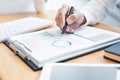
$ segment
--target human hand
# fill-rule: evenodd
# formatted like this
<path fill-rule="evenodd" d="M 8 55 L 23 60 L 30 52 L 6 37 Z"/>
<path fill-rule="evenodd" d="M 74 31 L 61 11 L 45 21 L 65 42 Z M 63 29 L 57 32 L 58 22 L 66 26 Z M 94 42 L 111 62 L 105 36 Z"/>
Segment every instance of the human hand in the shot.
<path fill-rule="evenodd" d="M 66 31 L 66 32 L 71 33 L 73 33 L 75 28 L 77 28 L 82 25 L 86 23 L 86 19 L 84 15 L 78 11 L 76 10 L 73 12 L 74 13 L 67 17 L 68 16 L 66 16 L 69 10 L 69 6 L 67 5 L 63 5 L 62 8 L 59 9 L 57 13 L 56 17 L 55 21 L 56 19 L 56 23 L 62 30 L 65 24 L 66 21 L 68 25 Z"/>

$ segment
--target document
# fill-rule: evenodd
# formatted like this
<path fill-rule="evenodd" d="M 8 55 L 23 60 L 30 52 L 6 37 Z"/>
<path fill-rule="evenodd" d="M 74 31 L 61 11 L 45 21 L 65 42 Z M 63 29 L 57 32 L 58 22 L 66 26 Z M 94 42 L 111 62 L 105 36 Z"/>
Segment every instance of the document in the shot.
<path fill-rule="evenodd" d="M 14 37 L 9 37 L 5 43 L 17 53 L 15 54 L 17 54 L 25 60 L 31 61 L 34 65 L 38 67 L 37 70 L 42 67 L 45 63 L 54 62 L 62 61 L 68 59 L 78 56 L 90 53 L 91 52 L 95 51 L 104 47 L 120 41 L 120 34 L 104 30 L 96 28 L 89 26 L 84 26 L 79 28 L 72 34 L 61 34 L 61 30 L 59 28 L 55 28 L 47 30 L 41 30 L 43 31 L 34 32 L 20 35 L 12 36 Z"/>

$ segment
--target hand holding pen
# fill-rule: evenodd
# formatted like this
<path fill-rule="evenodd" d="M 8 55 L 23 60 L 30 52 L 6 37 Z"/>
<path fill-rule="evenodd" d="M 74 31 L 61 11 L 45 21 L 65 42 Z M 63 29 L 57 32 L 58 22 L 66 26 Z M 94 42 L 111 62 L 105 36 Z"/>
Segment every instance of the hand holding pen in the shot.
<path fill-rule="evenodd" d="M 70 11 L 69 6 L 65 5 L 63 5 L 62 8 L 59 9 L 56 16 L 56 24 L 59 25 L 57 26 L 61 28 L 62 32 L 63 35 L 65 33 L 63 32 L 73 33 L 74 32 L 74 28 L 75 29 L 82 25 L 86 23 L 86 19 L 83 14 L 76 10 L 75 10 L 72 6 Z M 69 14 L 67 13 L 70 12 Z"/>
<path fill-rule="evenodd" d="M 74 7 L 71 7 L 69 11 L 68 12 L 67 17 L 71 15 L 72 13 L 73 15 Z M 66 21 L 62 31 L 62 34 L 64 34 L 67 28 L 68 24 Z"/>

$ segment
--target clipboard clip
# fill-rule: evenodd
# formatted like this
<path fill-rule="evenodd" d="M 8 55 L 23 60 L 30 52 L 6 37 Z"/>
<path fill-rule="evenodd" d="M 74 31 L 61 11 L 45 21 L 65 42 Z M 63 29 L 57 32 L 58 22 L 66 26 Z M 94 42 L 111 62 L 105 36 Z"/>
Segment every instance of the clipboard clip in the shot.
<path fill-rule="evenodd" d="M 15 49 L 13 49 L 15 54 L 20 56 L 20 57 L 24 59 L 28 59 L 29 61 L 29 57 L 32 51 L 22 43 L 20 43 L 20 42 L 16 40 L 11 43 L 14 48 Z"/>

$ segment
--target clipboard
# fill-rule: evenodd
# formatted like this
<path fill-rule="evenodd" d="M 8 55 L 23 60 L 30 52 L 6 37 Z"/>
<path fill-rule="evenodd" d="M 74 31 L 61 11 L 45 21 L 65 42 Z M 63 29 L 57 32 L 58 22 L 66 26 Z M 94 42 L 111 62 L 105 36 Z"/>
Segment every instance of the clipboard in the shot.
<path fill-rule="evenodd" d="M 7 40 L 3 42 L 5 43 L 5 45 L 7 45 L 15 53 L 15 55 L 17 55 L 20 59 L 22 59 L 32 70 L 36 71 L 42 69 L 36 65 L 31 60 L 29 60 L 28 56 L 30 55 L 30 53 L 24 54 L 24 52 L 22 52 L 23 51 L 31 52 L 31 50 L 27 48 L 25 45 L 16 40 L 16 41 L 14 41 L 12 43 L 7 41 Z M 22 49 L 21 50 L 22 50 L 21 52 L 23 53 L 20 53 L 20 49 L 19 49 L 21 47 Z M 16 45 L 16 47 L 13 46 L 13 45 Z M 18 46 L 20 47 L 18 48 Z M 22 45 L 22 46 L 19 45 Z M 17 44 L 17 45 L 16 44 Z"/>
<path fill-rule="evenodd" d="M 75 58 L 76 57 L 85 55 L 90 53 L 101 49 L 105 47 L 120 41 L 120 35 L 117 33 L 112 32 L 99 29 L 91 27 L 86 27 L 82 26 L 84 27 L 80 27 L 80 29 L 73 34 L 64 34 L 61 39 L 60 37 L 59 39 L 59 35 L 61 35 L 61 30 L 58 28 L 51 29 L 47 30 L 45 30 L 29 33 L 18 35 L 10 37 L 4 42 L 7 46 L 13 50 L 15 54 L 19 56 L 23 61 L 35 71 L 39 70 L 40 69 L 47 63 L 64 61 Z M 87 34 L 90 32 L 92 32 L 92 34 Z"/>

